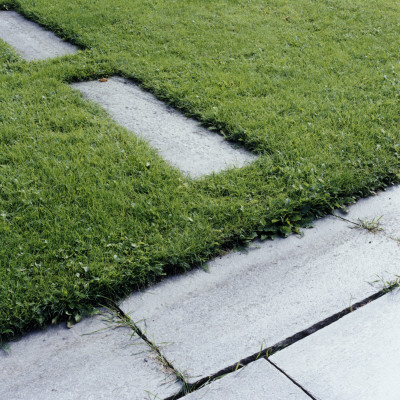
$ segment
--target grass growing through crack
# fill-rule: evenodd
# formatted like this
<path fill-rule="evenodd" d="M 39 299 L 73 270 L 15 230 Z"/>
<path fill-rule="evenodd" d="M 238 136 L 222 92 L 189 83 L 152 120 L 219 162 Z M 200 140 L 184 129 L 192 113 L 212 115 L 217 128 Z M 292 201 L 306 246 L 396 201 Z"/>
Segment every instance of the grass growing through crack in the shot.
<path fill-rule="evenodd" d="M 391 279 L 380 277 L 379 276 L 377 280 L 371 282 L 372 286 L 380 288 L 382 292 L 387 293 L 391 292 L 395 289 L 400 287 L 400 275 L 394 275 Z"/>
<path fill-rule="evenodd" d="M 265 239 L 277 235 L 288 235 L 313 218 L 324 215 L 334 208 L 399 180 L 399 110 L 400 78 L 398 21 L 400 6 L 395 0 L 339 1 L 228 1 L 133 1 L 0 0 L 3 8 L 14 8 L 82 47 L 79 54 L 48 61 L 28 63 L 20 60 L 9 47 L 0 42 L 0 337 L 5 339 L 60 319 L 79 319 L 82 313 L 106 298 L 117 298 L 136 288 L 153 282 L 165 274 L 179 272 L 204 261 L 224 249 L 258 237 Z M 260 155 L 259 162 L 193 182 L 163 162 L 149 146 L 109 120 L 98 107 L 86 102 L 65 83 L 102 77 L 116 74 L 130 77 L 162 99 Z"/>
<path fill-rule="evenodd" d="M 336 217 L 351 224 L 350 228 L 355 229 L 360 229 L 365 230 L 371 233 L 377 233 L 383 231 L 383 228 L 381 227 L 381 223 L 380 221 L 383 216 L 379 217 L 380 218 L 364 219 L 358 218 L 357 221 L 353 221 L 346 218 L 336 215 Z"/>
<path fill-rule="evenodd" d="M 368 220 L 358 219 L 357 223 L 356 223 L 360 229 L 364 229 L 368 231 L 369 232 L 376 233 L 383 230 L 380 221 L 382 217 L 378 217 L 380 218 L 374 218 L 370 220 Z"/>
<path fill-rule="evenodd" d="M 138 336 L 148 345 L 155 356 L 156 361 L 161 365 L 165 372 L 170 375 L 174 375 L 176 380 L 181 384 L 183 394 L 186 394 L 190 392 L 190 386 L 187 382 L 186 374 L 173 367 L 171 363 L 162 355 L 160 348 L 160 344 L 156 344 L 154 340 L 150 340 L 138 325 L 138 322 L 134 322 L 129 315 L 125 314 L 117 305 L 111 305 L 108 309 L 110 312 L 107 320 L 109 327 L 115 326 L 117 327 L 124 326 L 130 328 L 132 331 L 132 336 Z"/>

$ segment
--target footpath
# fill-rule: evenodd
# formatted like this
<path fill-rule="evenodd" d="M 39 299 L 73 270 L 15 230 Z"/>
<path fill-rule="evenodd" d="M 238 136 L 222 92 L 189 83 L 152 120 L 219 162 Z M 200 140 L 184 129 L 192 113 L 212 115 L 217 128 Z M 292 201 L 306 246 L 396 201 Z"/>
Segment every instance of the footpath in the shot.
<path fill-rule="evenodd" d="M 398 400 L 400 396 L 400 293 L 391 284 L 397 280 L 400 270 L 400 187 L 393 187 L 315 222 L 313 228 L 285 239 L 253 243 L 247 250 L 230 253 L 210 261 L 204 269 L 196 269 L 184 275 L 170 277 L 144 291 L 135 293 L 110 309 L 103 309 L 69 329 L 62 324 L 29 334 L 18 341 L 10 343 L 8 350 L 0 352 L 0 399 L 14 400 L 41 399 L 143 399 L 234 400 L 245 399 Z M 252 162 L 254 156 L 221 140 L 144 92 L 127 80 L 117 77 L 105 81 L 74 84 L 73 88 L 81 91 L 85 97 L 101 104 L 117 122 L 142 135 L 170 162 L 189 175 L 195 177 Z M 73 53 L 76 49 L 13 12 L 0 12 L 0 38 L 8 42 L 27 60 Z M 186 139 L 173 134 L 175 126 L 195 138 L 195 146 L 185 146 Z M 162 132 L 161 139 L 156 137 L 154 125 Z"/>

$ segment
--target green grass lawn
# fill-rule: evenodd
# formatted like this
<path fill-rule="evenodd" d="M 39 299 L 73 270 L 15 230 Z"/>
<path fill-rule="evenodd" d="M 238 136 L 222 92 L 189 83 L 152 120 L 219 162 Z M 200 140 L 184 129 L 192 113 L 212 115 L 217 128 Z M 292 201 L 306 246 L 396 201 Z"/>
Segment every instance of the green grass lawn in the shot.
<path fill-rule="evenodd" d="M 400 3 L 395 0 L 273 0 L 112 0 L 0 0 L 0 7 L 19 11 L 81 47 L 81 53 L 59 59 L 28 63 L 18 58 L 13 50 L 0 41 L 0 339 L 6 340 L 37 327 L 64 319 L 79 319 L 83 312 L 110 299 L 116 299 L 167 274 L 184 271 L 237 244 L 256 237 L 267 238 L 276 234 L 287 235 L 311 219 L 331 212 L 333 208 L 400 180 Z M 164 162 L 148 145 L 110 120 L 101 108 L 84 100 L 67 83 L 115 75 L 128 76 L 167 102 L 261 156 L 254 164 L 192 181 Z"/>

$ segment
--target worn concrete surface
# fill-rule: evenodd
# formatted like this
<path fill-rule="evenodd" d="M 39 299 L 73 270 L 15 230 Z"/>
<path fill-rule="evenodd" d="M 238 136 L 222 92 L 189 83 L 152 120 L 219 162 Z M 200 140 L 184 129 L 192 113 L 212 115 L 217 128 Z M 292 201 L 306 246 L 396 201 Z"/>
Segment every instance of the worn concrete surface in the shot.
<path fill-rule="evenodd" d="M 400 248 L 396 242 L 382 236 L 348 228 L 346 223 L 334 217 L 329 217 L 316 222 L 314 229 L 306 230 L 303 238 L 293 236 L 286 239 L 265 242 L 245 253 L 232 253 L 208 263 L 210 272 L 194 271 L 186 275 L 168 279 L 144 292 L 135 294 L 121 304 L 122 309 L 130 314 L 138 323 L 157 343 L 168 342 L 160 348 L 164 354 L 180 371 L 187 371 L 191 382 L 214 373 L 242 359 L 258 352 L 263 347 L 270 346 L 334 314 L 367 297 L 378 290 L 369 284 L 379 276 L 388 277 L 399 271 L 400 259 Z"/>
<path fill-rule="evenodd" d="M 29 61 L 56 57 L 68 54 L 76 54 L 77 48 L 73 45 L 60 39 L 51 32 L 44 29 L 37 24 L 26 19 L 14 11 L 0 11 L 0 39 L 6 42 L 13 47 L 24 58 Z"/>
<path fill-rule="evenodd" d="M 283 400 L 310 400 L 310 397 L 307 395 L 297 386 L 264 359 L 262 359 L 248 365 L 243 368 L 220 379 L 185 397 L 184 400 Z"/>
<path fill-rule="evenodd" d="M 232 167 L 240 167 L 256 159 L 255 155 L 226 141 L 219 135 L 204 128 L 196 121 L 186 117 L 129 81 L 119 77 L 114 77 L 105 82 L 96 81 L 77 83 L 70 85 L 82 92 L 86 98 L 99 103 L 119 124 L 141 136 L 153 146 L 166 161 L 193 177 L 198 177 Z"/>
<path fill-rule="evenodd" d="M 107 327 L 99 317 L 84 320 L 71 329 L 61 325 L 49 328 L 43 332 L 35 332 L 10 345 L 10 354 L 0 351 L 0 399 L 9 400 L 83 400 L 113 399 L 140 400 L 149 399 L 148 391 L 162 398 L 169 396 L 179 391 L 180 387 L 175 381 L 174 376 L 168 375 L 154 358 L 147 345 L 140 338 L 131 338 L 132 331 L 127 328 L 122 328 L 102 330 Z"/>
<path fill-rule="evenodd" d="M 348 207 L 348 212 L 344 213 L 340 211 L 336 211 L 337 215 L 352 221 L 356 222 L 360 221 L 371 222 L 374 220 L 379 222 L 379 226 L 384 230 L 381 233 L 396 239 L 400 240 L 400 186 L 392 186 L 374 196 L 357 201 L 355 204 Z"/>
<path fill-rule="evenodd" d="M 356 399 L 369 400 L 399 400 L 400 394 L 400 293 L 395 291 L 351 313 L 338 321 L 283 350 L 272 356 L 271 360 L 293 378 L 318 399 L 329 400 L 352 400 Z"/>

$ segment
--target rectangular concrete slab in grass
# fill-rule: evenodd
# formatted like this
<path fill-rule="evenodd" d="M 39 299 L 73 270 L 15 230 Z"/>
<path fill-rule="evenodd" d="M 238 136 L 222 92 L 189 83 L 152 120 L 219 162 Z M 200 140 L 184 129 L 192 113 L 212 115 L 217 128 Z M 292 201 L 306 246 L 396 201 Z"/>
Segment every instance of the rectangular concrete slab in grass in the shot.
<path fill-rule="evenodd" d="M 47 31 L 37 24 L 24 18 L 24 17 L 13 11 L 0 11 L 0 39 L 6 42 L 13 47 L 24 58 L 29 61 L 56 57 L 76 53 L 77 47 L 58 38 L 54 33 Z"/>
<path fill-rule="evenodd" d="M 81 91 L 86 98 L 98 103 L 109 112 L 113 119 L 121 125 L 137 134 L 149 142 L 159 153 L 164 159 L 184 172 L 195 178 L 232 167 L 240 167 L 255 160 L 256 156 L 243 149 L 233 145 L 223 139 L 223 137 L 200 126 L 197 121 L 189 119 L 128 80 L 118 77 L 114 77 L 105 82 L 96 81 L 76 83 L 71 86 Z"/>
<path fill-rule="evenodd" d="M 284 375 L 264 359 L 262 359 L 248 365 L 245 367 L 222 378 L 184 397 L 185 400 L 251 400 L 310 400 L 310 397 Z"/>
<path fill-rule="evenodd" d="M 397 291 L 384 296 L 349 314 L 338 321 L 281 351 L 271 356 L 271 361 L 318 399 L 331 400 L 352 400 L 356 399 L 369 400 L 398 400 L 400 395 L 400 295 Z"/>
<path fill-rule="evenodd" d="M 150 398 L 149 394 L 158 395 L 161 399 L 180 391 L 180 386 L 176 383 L 174 375 L 170 375 L 155 359 L 154 355 L 142 339 L 135 337 L 131 337 L 132 331 L 124 327 L 109 330 L 99 317 L 84 320 L 70 330 L 61 325 L 27 335 L 19 341 L 10 344 L 9 354 L 0 350 L 0 399 L 15 400 L 68 400 L 83 399 L 87 400 L 110 399 L 142 400 Z"/>
<path fill-rule="evenodd" d="M 383 191 L 377 193 L 377 195 L 362 199 L 353 205 L 349 206 L 346 213 L 340 211 L 336 211 L 337 215 L 354 222 L 379 223 L 379 228 L 383 229 L 381 233 L 393 238 L 393 239 L 400 240 L 400 186 L 392 186 Z"/>
<path fill-rule="evenodd" d="M 380 276 L 387 278 L 400 270 L 400 248 L 396 242 L 385 237 L 349 228 L 346 223 L 335 217 L 329 217 L 316 222 L 314 229 L 306 230 L 303 239 L 296 236 L 265 242 L 253 247 L 246 253 L 232 253 L 209 262 L 209 273 L 198 269 L 183 276 L 170 278 L 142 293 L 135 293 L 120 305 L 124 312 L 129 313 L 156 343 L 167 343 L 160 348 L 168 360 L 178 369 L 187 373 L 191 382 L 211 375 L 291 336 L 366 298 L 378 290 L 369 284 Z"/>

